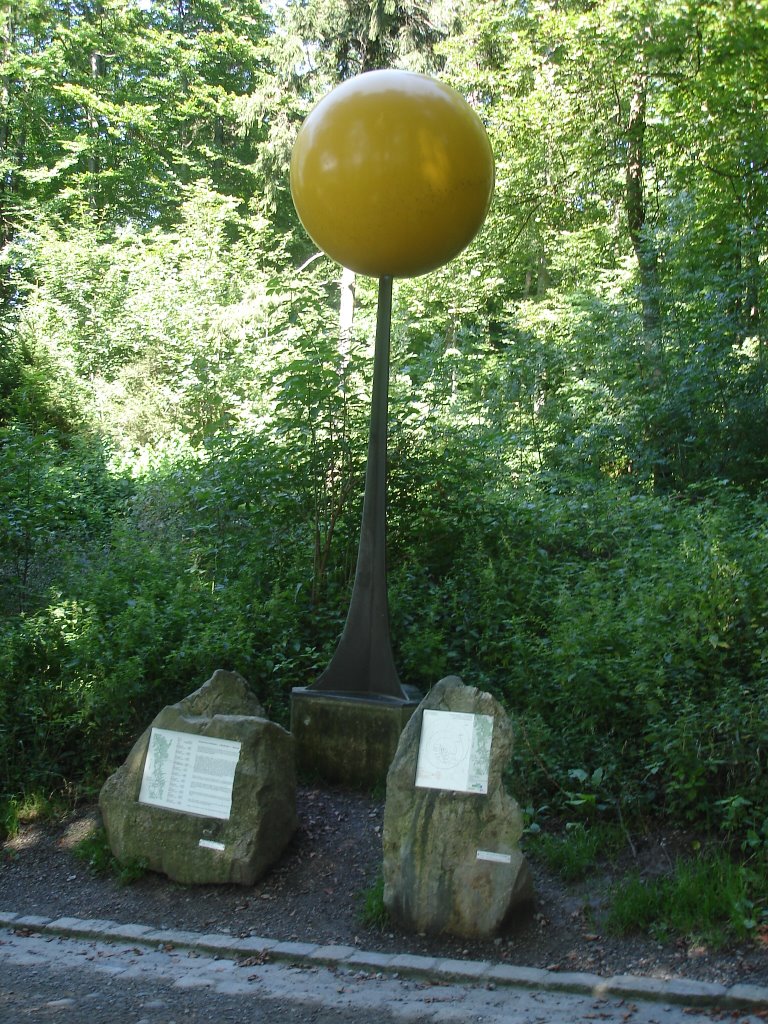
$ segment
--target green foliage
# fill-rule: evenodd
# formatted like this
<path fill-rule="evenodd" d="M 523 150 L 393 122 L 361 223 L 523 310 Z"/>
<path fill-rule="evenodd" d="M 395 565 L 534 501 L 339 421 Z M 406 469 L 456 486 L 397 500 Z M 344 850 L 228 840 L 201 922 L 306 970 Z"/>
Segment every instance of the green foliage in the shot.
<path fill-rule="evenodd" d="M 50 353 L 45 345 L 36 342 L 33 337 L 24 340 L 17 331 L 0 346 L 0 429 L 25 429 L 35 434 L 55 433 L 62 437 L 69 438 L 85 426 L 82 406 L 83 390 L 80 384 Z"/>
<path fill-rule="evenodd" d="M 180 224 L 176 230 L 139 230 L 133 225 L 111 232 L 90 221 L 42 226 L 18 247 L 38 281 L 18 315 L 17 333 L 22 350 L 41 365 L 39 374 L 70 381 L 83 416 L 118 449 L 131 451 L 181 437 L 199 441 L 219 431 L 257 422 L 265 412 L 262 391 L 267 392 L 265 354 L 271 350 L 271 334 L 284 293 L 267 293 L 276 265 L 283 266 L 282 247 L 261 218 L 243 219 L 233 198 L 219 195 L 208 180 L 202 180 L 178 190 Z"/>
<path fill-rule="evenodd" d="M 108 472 L 105 455 L 99 443 L 87 435 L 62 435 L 54 430 L 36 434 L 24 423 L 0 429 L 0 607 L 22 612 L 38 605 L 54 573 L 69 559 L 76 560 L 88 537 L 89 543 L 108 532 L 110 516 L 126 491 L 124 484 L 113 479 Z"/>
<path fill-rule="evenodd" d="M 571 822 L 561 835 L 540 831 L 526 836 L 526 848 L 534 860 L 540 860 L 550 870 L 567 882 L 579 881 L 596 871 L 601 862 L 618 852 L 626 842 L 618 826 L 594 824 L 587 826 L 580 822 Z"/>
<path fill-rule="evenodd" d="M 488 492 L 475 451 L 445 442 L 447 434 L 405 424 L 415 440 L 413 469 L 401 461 L 409 507 L 392 542 L 390 589 L 392 633 L 404 680 L 426 688 L 451 671 L 497 694 L 518 722 L 514 777 L 524 802 L 546 803 L 584 821 L 664 815 L 721 828 L 740 843 L 761 843 L 768 780 L 764 758 L 766 601 L 764 590 L 766 517 L 763 504 L 726 488 L 693 502 L 562 480 Z M 324 589 L 316 590 L 312 558 L 315 483 L 303 463 L 286 469 L 280 440 L 263 436 L 212 442 L 199 453 L 171 450 L 127 487 L 101 481 L 90 499 L 89 531 L 62 512 L 42 515 L 69 554 L 46 568 L 54 586 L 22 616 L 7 616 L 0 631 L 0 697 L 3 707 L 0 748 L 9 795 L 26 784 L 52 790 L 79 779 L 98 777 L 121 760 L 152 709 L 177 700 L 221 666 L 239 669 L 249 679 L 272 716 L 285 723 L 291 686 L 307 684 L 325 665 L 342 625 L 355 516 L 342 519 L 330 550 Z M 429 489 L 429 465 L 448 485 Z"/>
<path fill-rule="evenodd" d="M 642 878 L 638 874 L 623 881 L 612 893 L 611 907 L 607 922 L 608 928 L 616 934 L 647 933 L 662 941 L 679 936 L 719 947 L 734 939 L 744 939 L 754 935 L 757 928 L 768 920 L 768 887 L 763 864 L 734 862 L 725 851 L 714 851 L 690 859 L 678 859 L 671 874 L 653 878 Z"/>
<path fill-rule="evenodd" d="M 587 849 L 604 823 L 668 820 L 714 831 L 747 856 L 762 852 L 768 839 L 766 517 L 767 418 L 765 133 L 760 130 L 766 28 L 758 0 L 729 6 L 654 0 L 526 6 L 462 0 L 450 25 L 438 6 L 310 3 L 267 12 L 257 3 L 167 6 L 112 0 L 98 8 L 22 2 L 1 21 L 6 102 L 0 115 L 0 148 L 6 203 L 0 231 L 0 798 L 12 820 L 20 796 L 94 784 L 119 763 L 152 713 L 194 689 L 218 667 L 236 668 L 249 679 L 271 716 L 286 723 L 291 686 L 307 684 L 324 668 L 343 625 L 358 538 L 366 443 L 375 285 L 356 281 L 352 324 L 340 322 L 338 269 L 314 253 L 291 206 L 286 163 L 299 119 L 322 90 L 354 70 L 384 63 L 437 68 L 482 112 L 496 153 L 498 185 L 487 225 L 472 245 L 447 267 L 396 287 L 391 371 L 388 582 L 393 643 L 402 679 L 425 689 L 450 671 L 498 695 L 515 719 L 517 742 L 511 774 L 518 797 L 578 823 L 570 842 Z"/>
<path fill-rule="evenodd" d="M 14 838 L 18 833 L 20 822 L 17 807 L 17 802 L 15 798 L 11 798 L 0 803 L 0 841 L 10 838 Z"/>
<path fill-rule="evenodd" d="M 80 534 L 81 556 L 58 565 L 49 600 L 24 616 L 7 618 L 0 629 L 1 703 L 15 711 L 0 718 L 0 755 L 10 793 L 25 780 L 45 788 L 63 787 L 67 779 L 99 776 L 117 764 L 145 723 L 148 710 L 179 699 L 220 667 L 239 669 L 250 680 L 272 718 L 286 722 L 291 685 L 303 685 L 319 671 L 340 623 L 340 596 L 327 608 L 313 608 L 308 599 L 311 588 L 311 562 L 303 562 L 304 541 L 312 534 L 295 512 L 299 505 L 289 473 L 283 474 L 272 447 L 244 441 L 235 458 L 231 444 L 209 450 L 204 459 L 162 465 L 144 481 L 135 481 L 126 501 L 119 489 L 118 511 L 104 535 L 94 531 L 88 543 Z"/>
<path fill-rule="evenodd" d="M 360 914 L 361 921 L 365 926 L 379 930 L 383 930 L 389 924 L 389 916 L 384 904 L 384 882 L 383 877 L 381 873 L 369 888 L 362 893 L 363 905 Z"/>
<path fill-rule="evenodd" d="M 140 858 L 136 858 L 123 862 L 118 861 L 113 855 L 109 845 L 106 832 L 102 827 L 95 830 L 79 842 L 73 851 L 75 856 L 86 864 L 90 871 L 96 875 L 113 875 L 121 885 L 129 885 L 139 880 L 145 876 L 148 870 L 146 862 Z"/>
<path fill-rule="evenodd" d="M 16 837 L 21 829 L 22 825 L 28 822 L 52 819 L 61 813 L 64 805 L 61 799 L 45 795 L 39 791 L 13 796 L 5 800 L 0 800 L 0 839 Z"/>
<path fill-rule="evenodd" d="M 8 191 L 15 201 L 9 204 L 11 231 L 27 204 L 41 203 L 66 218 L 86 213 L 111 224 L 132 220 L 145 224 L 170 219 L 180 187 L 214 170 L 223 192 L 247 198 L 255 183 L 248 169 L 262 138 L 258 129 L 240 130 L 237 101 L 268 83 L 269 63 L 265 43 L 270 26 L 258 2 L 208 4 L 198 12 L 159 3 L 144 7 L 122 0 L 83 4 L 66 9 L 55 3 L 24 0 L 3 14 L 4 101 L 2 117 L 2 155 Z"/>

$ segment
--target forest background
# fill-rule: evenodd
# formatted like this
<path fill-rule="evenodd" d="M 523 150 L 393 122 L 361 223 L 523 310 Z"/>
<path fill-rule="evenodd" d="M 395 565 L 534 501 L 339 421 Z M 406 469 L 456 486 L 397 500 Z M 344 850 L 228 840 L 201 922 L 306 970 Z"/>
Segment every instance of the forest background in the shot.
<path fill-rule="evenodd" d="M 402 680 L 426 690 L 448 672 L 495 694 L 512 713 L 518 738 L 510 784 L 535 825 L 549 818 L 615 821 L 631 832 L 671 823 L 714 836 L 764 871 L 768 833 L 768 459 L 766 297 L 768 259 L 768 4 L 755 0 L 303 0 L 271 5 L 249 0 L 15 0 L 0 7 L 0 815 L 10 829 L 27 800 L 94 793 L 156 711 L 198 687 L 219 666 L 242 672 L 274 719 L 286 723 L 291 686 L 309 684 L 326 665 L 343 626 L 356 556 L 366 451 L 376 282 L 352 276 L 317 252 L 297 221 L 287 184 L 291 143 L 313 103 L 340 79 L 388 65 L 435 74 L 461 91 L 485 122 L 496 155 L 497 185 L 488 222 L 471 247 L 448 267 L 395 285 L 389 451 L 389 584 L 393 645 Z"/>

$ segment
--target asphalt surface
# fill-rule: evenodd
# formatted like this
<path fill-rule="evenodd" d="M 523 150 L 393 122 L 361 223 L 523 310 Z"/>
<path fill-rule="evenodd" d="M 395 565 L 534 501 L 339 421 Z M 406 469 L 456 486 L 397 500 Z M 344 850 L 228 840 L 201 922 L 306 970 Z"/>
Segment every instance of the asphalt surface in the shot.
<path fill-rule="evenodd" d="M 577 1024 L 588 1021 L 630 1024 L 710 1024 L 715 1020 L 737 1020 L 750 1024 L 768 1019 L 768 989 L 751 986 L 721 987 L 695 982 L 571 975 L 469 961 L 440 961 L 411 956 L 387 956 L 344 947 L 278 942 L 267 939 L 240 939 L 221 933 L 206 936 L 70 918 L 52 921 L 0 912 L 0 1024 L 22 1024 L 29 1021 L 95 1024 L 185 1024 L 189 1022 L 268 1024 L 361 1024 L 398 1024 L 409 1021 L 502 1024 Z"/>

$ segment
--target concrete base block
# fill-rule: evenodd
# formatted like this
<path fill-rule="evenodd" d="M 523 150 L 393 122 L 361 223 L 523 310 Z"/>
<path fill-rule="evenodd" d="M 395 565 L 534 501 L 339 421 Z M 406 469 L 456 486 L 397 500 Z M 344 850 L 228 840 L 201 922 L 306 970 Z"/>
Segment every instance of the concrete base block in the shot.
<path fill-rule="evenodd" d="M 303 688 L 293 688 L 291 702 L 291 731 L 294 738 L 299 773 L 352 788 L 369 790 L 378 786 L 383 787 L 403 729 L 418 706 L 419 700 L 392 702 L 380 699 L 335 694 Z"/>

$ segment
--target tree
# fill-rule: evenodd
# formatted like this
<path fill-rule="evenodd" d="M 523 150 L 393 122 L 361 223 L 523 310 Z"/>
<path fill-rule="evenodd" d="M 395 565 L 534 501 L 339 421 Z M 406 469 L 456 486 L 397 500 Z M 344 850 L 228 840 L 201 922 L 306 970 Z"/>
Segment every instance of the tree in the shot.
<path fill-rule="evenodd" d="M 25 3 L 4 17 L 4 122 L 0 131 L 0 144 L 5 154 L 5 191 L 13 194 L 18 208 L 35 201 L 65 217 L 88 208 L 108 223 L 169 221 L 178 206 L 178 186 L 208 176 L 222 192 L 248 201 L 256 185 L 248 169 L 258 143 L 258 130 L 243 132 L 236 108 L 240 98 L 261 88 L 270 71 L 266 42 L 271 26 L 258 2 L 137 6 L 132 0 L 80 0 L 74 3 L 47 2 L 39 4 Z"/>
<path fill-rule="evenodd" d="M 764 387 L 757 378 L 760 354 L 753 361 L 742 346 L 742 366 L 734 363 L 733 340 L 757 333 L 756 353 L 764 352 L 759 326 L 760 294 L 765 282 L 764 266 L 754 256 L 766 249 L 764 221 L 756 211 L 765 208 L 766 159 L 758 83 L 765 66 L 765 12 L 763 3 L 694 5 L 682 0 L 607 0 L 510 7 L 468 0 L 461 5 L 462 32 L 447 43 L 447 74 L 456 76 L 479 100 L 500 159 L 496 200 L 488 228 L 480 240 L 486 266 L 499 272 L 482 274 L 482 283 L 497 281 L 488 297 L 488 333 L 495 322 L 513 338 L 519 332 L 514 320 L 530 296 L 544 301 L 548 290 L 571 291 L 580 309 L 585 306 L 578 292 L 613 295 L 631 258 L 638 318 L 628 321 L 624 342 L 595 353 L 591 342 L 574 368 L 584 383 L 595 374 L 594 386 L 616 397 L 615 435 L 636 439 L 626 461 L 643 474 L 650 466 L 659 486 L 713 470 L 701 440 L 718 433 L 716 450 L 745 451 L 733 420 L 733 408 L 764 403 Z M 559 405 L 552 378 L 546 387 L 550 412 Z"/>

